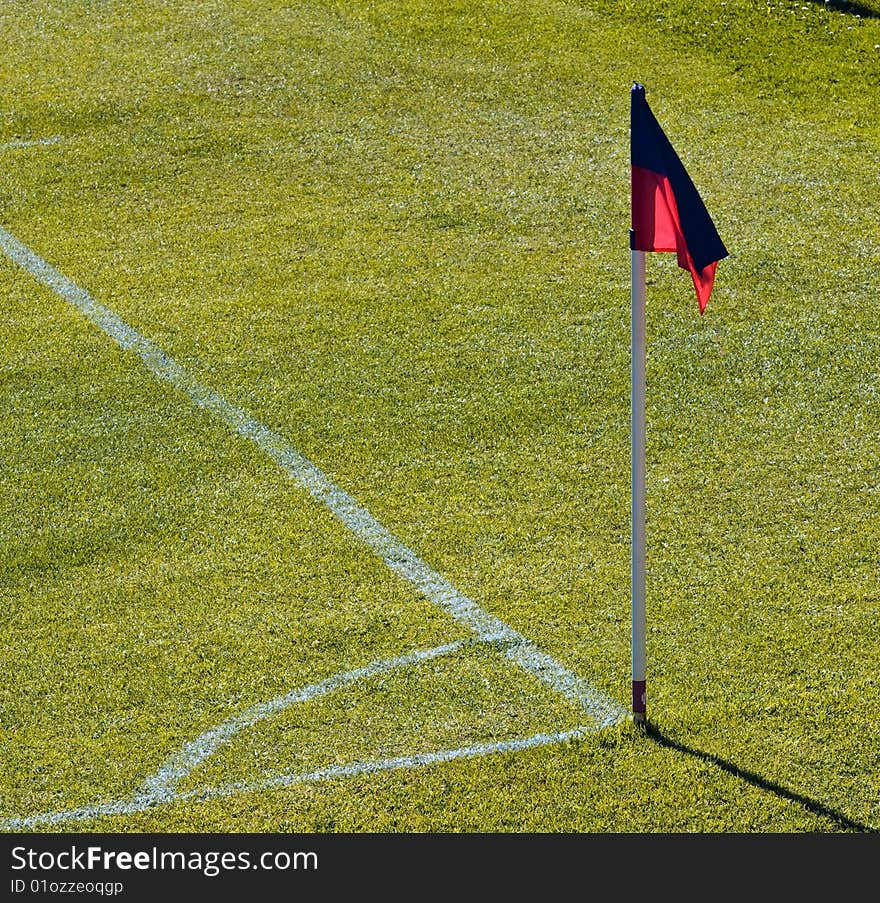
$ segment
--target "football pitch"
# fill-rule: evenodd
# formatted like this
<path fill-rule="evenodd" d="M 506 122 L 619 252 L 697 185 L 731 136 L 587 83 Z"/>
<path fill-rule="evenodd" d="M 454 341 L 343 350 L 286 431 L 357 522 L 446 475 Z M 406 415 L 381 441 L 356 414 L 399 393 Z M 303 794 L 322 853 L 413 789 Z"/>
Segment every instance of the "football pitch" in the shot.
<path fill-rule="evenodd" d="M 880 516 L 880 4 L 793 2 L 304 2 L 46 2 L 9 3 L 0 10 L 0 427 L 0 823 L 4 832 L 836 832 L 880 829 Z M 630 723 L 629 86 L 639 80 L 707 204 L 727 248 L 705 316 L 673 254 L 648 254 L 647 471 L 648 729 Z"/>

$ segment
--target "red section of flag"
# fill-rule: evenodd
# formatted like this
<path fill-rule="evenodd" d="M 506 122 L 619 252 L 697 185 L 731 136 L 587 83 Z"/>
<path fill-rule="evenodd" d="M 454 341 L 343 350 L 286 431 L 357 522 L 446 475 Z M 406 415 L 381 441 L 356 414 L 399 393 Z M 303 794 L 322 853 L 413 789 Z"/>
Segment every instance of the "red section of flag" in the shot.
<path fill-rule="evenodd" d="M 675 252 L 684 243 L 684 239 L 675 199 L 668 177 L 638 166 L 631 166 L 632 227 L 635 235 L 635 250 Z"/>
<path fill-rule="evenodd" d="M 698 270 L 688 250 L 672 186 L 667 176 L 638 166 L 631 166 L 632 225 L 635 237 L 634 250 L 666 252 L 678 252 L 678 266 L 691 272 L 701 315 L 705 310 L 714 283 L 717 261 L 711 263 L 702 270 Z"/>

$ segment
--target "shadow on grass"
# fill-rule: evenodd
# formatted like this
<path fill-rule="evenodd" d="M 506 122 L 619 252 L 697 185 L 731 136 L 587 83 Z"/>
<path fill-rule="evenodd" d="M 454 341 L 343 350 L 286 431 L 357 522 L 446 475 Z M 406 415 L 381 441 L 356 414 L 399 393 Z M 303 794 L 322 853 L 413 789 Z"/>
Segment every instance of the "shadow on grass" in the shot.
<path fill-rule="evenodd" d="M 847 816 L 817 801 L 786 788 L 753 772 L 744 769 L 713 754 L 685 745 L 666 736 L 656 727 L 649 722 L 639 728 L 652 740 L 666 748 L 681 752 L 714 765 L 726 772 L 764 791 L 770 792 L 782 799 L 799 804 L 813 814 L 827 818 L 843 829 L 867 833 L 877 833 L 874 829 Z"/>
<path fill-rule="evenodd" d="M 880 13 L 866 6 L 857 2 L 847 2 L 847 0 L 811 0 L 814 4 L 840 12 L 859 16 L 863 18 L 880 18 Z"/>

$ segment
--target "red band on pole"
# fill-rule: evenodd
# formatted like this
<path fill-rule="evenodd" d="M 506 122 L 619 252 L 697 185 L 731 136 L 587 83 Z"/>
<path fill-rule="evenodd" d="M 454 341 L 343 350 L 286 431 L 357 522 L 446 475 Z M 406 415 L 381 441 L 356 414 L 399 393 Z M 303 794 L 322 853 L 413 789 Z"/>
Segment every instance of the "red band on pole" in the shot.
<path fill-rule="evenodd" d="M 633 714 L 644 715 L 646 712 L 646 681 L 632 681 L 632 708 Z"/>

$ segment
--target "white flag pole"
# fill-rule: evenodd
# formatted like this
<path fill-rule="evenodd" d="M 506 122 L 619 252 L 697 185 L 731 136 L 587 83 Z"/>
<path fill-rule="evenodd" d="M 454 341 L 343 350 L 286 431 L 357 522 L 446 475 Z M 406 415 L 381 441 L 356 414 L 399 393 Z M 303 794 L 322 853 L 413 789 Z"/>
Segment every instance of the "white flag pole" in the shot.
<path fill-rule="evenodd" d="M 632 710 L 634 723 L 644 725 L 646 721 L 646 623 L 645 600 L 645 545 L 646 423 L 645 405 L 646 375 L 646 339 L 645 335 L 646 293 L 645 252 L 631 249 L 631 504 L 632 679 Z"/>

